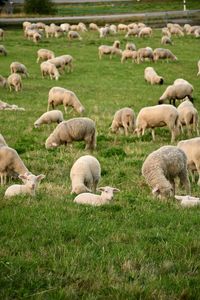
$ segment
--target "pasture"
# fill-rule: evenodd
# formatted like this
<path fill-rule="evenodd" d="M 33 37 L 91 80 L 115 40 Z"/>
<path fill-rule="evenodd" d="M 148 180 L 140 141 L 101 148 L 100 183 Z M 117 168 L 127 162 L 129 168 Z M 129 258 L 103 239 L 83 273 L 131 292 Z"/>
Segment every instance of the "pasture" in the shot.
<path fill-rule="evenodd" d="M 111 45 L 115 39 L 121 40 L 123 50 L 127 41 L 122 33 L 99 40 L 98 33 L 90 32 L 82 34 L 83 40 L 69 42 L 66 37 L 45 39 L 36 45 L 31 41 L 25 40 L 22 30 L 7 30 L 4 43 L 8 53 L 8 57 L 0 56 L 0 74 L 8 77 L 10 62 L 18 61 L 26 65 L 30 74 L 30 78 L 23 78 L 23 91 L 16 93 L 0 87 L 0 99 L 6 102 L 24 107 L 26 111 L 0 111 L 0 132 L 5 138 L 9 146 L 16 149 L 30 171 L 37 175 L 41 173 L 46 175 L 35 198 L 19 196 L 10 200 L 4 199 L 4 191 L 13 181 L 0 188 L 0 299 L 167 299 L 200 299 L 200 267 L 199 254 L 200 250 L 199 231 L 200 210 L 196 208 L 184 209 L 173 199 L 162 201 L 153 198 L 150 190 L 141 174 L 141 166 L 146 156 L 159 147 L 170 143 L 170 133 L 167 128 L 156 129 L 156 142 L 152 142 L 150 131 L 140 138 L 134 135 L 126 137 L 122 134 L 114 135 L 109 130 L 115 110 L 127 106 L 132 107 L 137 114 L 142 107 L 156 104 L 166 87 L 179 77 L 186 79 L 194 85 L 194 104 L 200 111 L 200 90 L 199 79 L 196 75 L 199 56 L 199 39 L 189 36 L 173 39 L 175 45 L 167 47 L 179 58 L 176 62 L 154 62 L 154 69 L 166 79 L 163 86 L 151 86 L 144 81 L 144 68 L 153 64 L 149 62 L 134 64 L 129 61 L 121 65 L 120 58 L 115 56 L 110 60 L 108 56 L 98 60 L 97 49 L 102 44 Z M 78 206 L 73 201 L 74 196 L 70 194 L 71 188 L 69 174 L 73 162 L 79 157 L 89 152 L 84 151 L 84 142 L 74 142 L 72 147 L 60 147 L 53 150 L 46 150 L 44 146 L 45 141 L 56 125 L 34 128 L 33 123 L 47 108 L 48 90 L 54 86 L 60 86 L 74 91 L 86 109 L 84 115 L 96 121 L 98 134 L 97 147 L 93 154 L 101 162 L 102 176 L 99 186 L 110 185 L 122 190 L 116 194 L 113 201 L 108 205 L 100 207 Z M 46 48 L 54 51 L 56 55 L 69 54 L 75 58 L 74 72 L 61 74 L 59 81 L 41 78 L 39 66 L 36 62 L 36 51 L 41 48 Z M 160 47 L 161 30 L 154 30 L 153 38 L 129 38 L 138 48 L 149 46 L 153 48 Z M 192 195 L 199 196 L 199 186 L 192 184 Z M 68 110 L 65 120 L 78 116 L 75 112 Z M 179 136 L 178 140 L 187 138 L 186 134 Z M 177 188 L 177 195 L 185 192 Z M 63 106 L 57 107 L 64 112 Z"/>

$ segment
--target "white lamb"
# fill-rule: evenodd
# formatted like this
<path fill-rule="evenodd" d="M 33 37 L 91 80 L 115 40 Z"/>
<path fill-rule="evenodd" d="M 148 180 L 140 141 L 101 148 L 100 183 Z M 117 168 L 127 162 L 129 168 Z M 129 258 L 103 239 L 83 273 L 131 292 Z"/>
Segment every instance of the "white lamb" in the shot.
<path fill-rule="evenodd" d="M 54 58 L 55 56 L 53 51 L 46 49 L 39 49 L 37 52 L 37 62 L 38 64 L 40 60 L 44 61 Z"/>
<path fill-rule="evenodd" d="M 96 189 L 101 176 L 101 167 L 99 161 L 93 156 L 89 155 L 85 155 L 76 160 L 71 169 L 70 173 L 70 177 L 72 185 L 72 188 L 71 193 L 75 193 L 78 194 L 86 192 L 92 192 L 90 191 L 96 192 Z"/>
<path fill-rule="evenodd" d="M 45 175 L 41 174 L 36 176 L 32 174 L 28 174 L 24 173 L 26 174 L 20 174 L 18 177 L 23 180 L 24 184 L 22 185 L 17 184 L 9 186 L 5 192 L 5 197 L 8 198 L 15 196 L 22 195 L 28 195 L 35 196 L 36 191 L 38 187 L 39 182 L 44 178 L 45 178 Z"/>
<path fill-rule="evenodd" d="M 63 113 L 59 110 L 54 110 L 46 112 L 43 114 L 35 121 L 34 126 L 36 128 L 43 124 L 60 123 L 64 120 L 63 117 Z"/>
<path fill-rule="evenodd" d="M 153 32 L 151 27 L 146 27 L 142 28 L 139 32 L 138 36 L 141 37 L 151 37 L 152 36 L 152 32 Z"/>
<path fill-rule="evenodd" d="M 175 199 L 179 200 L 181 205 L 184 207 L 192 207 L 199 206 L 200 204 L 200 198 L 195 197 L 191 196 L 188 195 L 184 196 L 175 195 Z"/>
<path fill-rule="evenodd" d="M 135 114 L 133 110 L 130 108 L 126 107 L 117 111 L 114 116 L 111 127 L 112 132 L 116 133 L 120 128 L 120 127 L 124 129 L 125 135 L 128 136 L 128 131 L 132 132 L 134 130 L 135 124 Z"/>
<path fill-rule="evenodd" d="M 164 80 L 163 77 L 159 76 L 156 72 L 153 67 L 146 67 L 144 71 L 144 79 L 148 82 L 153 85 L 154 84 L 163 84 Z"/>
<path fill-rule="evenodd" d="M 135 132 L 137 132 L 138 138 L 142 132 L 142 135 L 144 135 L 146 129 L 151 128 L 153 141 L 155 141 L 155 129 L 156 127 L 160 127 L 167 126 L 171 132 L 171 142 L 174 142 L 176 137 L 179 133 L 179 126 L 178 128 L 179 123 L 178 121 L 179 115 L 177 110 L 174 106 L 165 104 L 167 105 L 158 105 L 147 107 L 142 108 L 138 114 L 137 118 L 136 119 L 136 127 Z"/>
<path fill-rule="evenodd" d="M 82 193 L 75 197 L 74 202 L 80 204 L 90 205 L 95 206 L 100 206 L 106 204 L 108 204 L 112 199 L 114 195 L 113 194 L 113 193 L 121 191 L 119 189 L 108 186 L 104 186 L 106 187 L 101 187 L 96 190 L 103 192 L 100 194 L 102 195 L 98 195 L 90 193 Z"/>
<path fill-rule="evenodd" d="M 18 62 L 12 62 L 10 66 L 11 75 L 13 73 L 19 73 L 26 76 L 26 77 L 30 77 L 29 76 L 27 69 L 25 65 Z"/>
<path fill-rule="evenodd" d="M 45 61 L 40 64 L 40 68 L 42 76 L 43 79 L 46 76 L 48 76 L 52 79 L 50 80 L 56 79 L 54 80 L 58 80 L 60 75 L 55 65 L 47 61 Z"/>
<path fill-rule="evenodd" d="M 195 133 L 196 130 L 197 135 L 199 135 L 198 122 L 199 121 L 198 112 L 197 110 L 191 102 L 192 101 L 186 100 L 182 102 L 177 108 L 179 115 L 179 120 L 181 125 L 182 133 L 183 133 L 183 127 L 185 124 L 187 131 L 188 135 L 192 134 L 191 133 L 192 128 Z"/>
<path fill-rule="evenodd" d="M 12 74 L 7 78 L 7 84 L 11 92 L 12 90 L 13 87 L 16 92 L 17 92 L 21 90 L 22 88 L 22 80 L 20 75 L 16 73 Z"/>

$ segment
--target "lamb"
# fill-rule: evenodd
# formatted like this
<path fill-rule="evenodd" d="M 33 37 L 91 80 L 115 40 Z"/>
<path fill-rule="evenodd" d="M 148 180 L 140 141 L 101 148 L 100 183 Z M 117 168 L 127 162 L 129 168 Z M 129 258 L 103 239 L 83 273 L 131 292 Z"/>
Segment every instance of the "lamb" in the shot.
<path fill-rule="evenodd" d="M 45 32 L 46 38 L 53 37 L 54 36 L 55 32 L 54 28 L 51 27 L 47 25 L 45 27 Z"/>
<path fill-rule="evenodd" d="M 154 61 L 156 61 L 160 59 L 166 59 L 168 63 L 169 58 L 170 59 L 173 61 L 177 61 L 179 59 L 168 49 L 160 48 L 156 48 L 153 53 Z"/>
<path fill-rule="evenodd" d="M 165 45 L 168 44 L 172 45 L 173 44 L 170 37 L 166 36 L 163 36 L 161 39 L 161 44 Z"/>
<path fill-rule="evenodd" d="M 26 77 L 30 77 L 29 76 L 27 69 L 25 65 L 18 62 L 12 62 L 10 66 L 11 75 L 13 73 L 19 73 L 26 76 Z"/>
<path fill-rule="evenodd" d="M 82 193 L 75 197 L 74 202 L 80 204 L 90 205 L 95 206 L 100 206 L 106 204 L 107 204 L 111 201 L 113 197 L 113 193 L 121 191 L 119 189 L 108 186 L 104 186 L 106 187 L 102 187 L 98 188 L 98 191 L 101 191 L 101 195 L 98 195 L 90 193 Z"/>
<path fill-rule="evenodd" d="M 69 40 L 76 39 L 82 40 L 82 38 L 79 34 L 78 32 L 70 30 L 68 33 L 68 38 Z"/>
<path fill-rule="evenodd" d="M 109 31 L 109 26 L 104 26 L 106 27 L 102 27 L 98 29 L 100 36 L 98 37 L 102 38 L 109 34 L 110 30 Z"/>
<path fill-rule="evenodd" d="M 119 129 L 121 127 L 123 128 L 126 136 L 128 136 L 128 131 L 132 132 L 135 126 L 135 114 L 133 110 L 130 108 L 126 107 L 117 111 L 114 116 L 111 127 L 112 132 L 116 133 Z"/>
<path fill-rule="evenodd" d="M 125 50 L 129 50 L 136 51 L 137 49 L 136 50 L 136 45 L 133 43 L 126 43 Z"/>
<path fill-rule="evenodd" d="M 159 104 L 163 104 L 164 103 L 168 100 L 170 101 L 170 105 L 172 100 L 173 100 L 173 105 L 175 105 L 176 98 L 178 100 L 184 99 L 186 96 L 191 100 L 189 101 L 193 102 L 193 98 L 192 95 L 193 91 L 193 87 L 189 84 L 179 83 L 180 84 L 175 84 L 168 86 L 160 98 L 158 102 Z"/>
<path fill-rule="evenodd" d="M 13 74 L 11 74 L 7 79 L 7 84 L 11 92 L 13 87 L 16 92 L 17 92 L 21 90 L 22 88 L 22 83 L 21 76 L 19 74 L 15 73 Z"/>
<path fill-rule="evenodd" d="M 0 148 L 3 146 L 8 146 L 2 134 L 0 134 Z"/>
<path fill-rule="evenodd" d="M 46 149 L 53 148 L 60 146 L 62 144 L 72 143 L 74 141 L 79 141 L 84 140 L 86 144 L 85 149 L 85 150 L 89 149 L 94 150 L 96 147 L 96 135 L 95 122 L 92 120 L 88 118 L 75 118 L 67 121 L 64 121 L 59 124 L 46 140 L 45 145 Z"/>
<path fill-rule="evenodd" d="M 138 58 L 137 51 L 129 50 L 124 50 L 122 53 L 121 59 L 121 63 L 122 63 L 126 60 L 130 58 L 131 60 L 132 58 L 132 62 L 137 62 L 137 56 Z"/>
<path fill-rule="evenodd" d="M 46 61 L 55 57 L 55 55 L 53 51 L 46 49 L 39 49 L 37 52 L 37 63 L 41 62 L 40 61 L 40 60 L 45 61 Z"/>
<path fill-rule="evenodd" d="M 145 129 L 151 128 L 153 141 L 155 141 L 155 127 L 160 127 L 167 126 L 171 132 L 171 142 L 174 142 L 176 137 L 179 133 L 178 123 L 179 125 L 178 119 L 179 117 L 177 109 L 174 106 L 167 104 L 163 105 L 158 105 L 146 107 L 142 108 L 138 114 L 138 115 L 136 119 L 136 127 L 135 131 L 139 137 L 142 132 L 143 136 L 145 132 Z"/>
<path fill-rule="evenodd" d="M 87 32 L 87 28 L 85 24 L 81 22 L 79 22 L 78 25 L 78 31 L 85 32 Z"/>
<path fill-rule="evenodd" d="M 164 80 L 163 77 L 159 76 L 156 72 L 153 67 L 146 67 L 144 71 L 144 79 L 152 85 L 155 84 L 163 84 Z"/>
<path fill-rule="evenodd" d="M 61 111 L 57 110 L 54 110 L 47 112 L 43 114 L 35 121 L 34 126 L 36 128 L 41 126 L 39 125 L 46 124 L 50 124 L 55 122 L 57 123 L 61 123 L 64 119 L 63 120 L 63 115 Z"/>
<path fill-rule="evenodd" d="M 175 179 L 177 176 L 180 180 L 180 184 L 185 188 L 187 193 L 190 193 L 190 184 L 188 176 L 187 167 L 187 159 L 185 153 L 180 149 L 175 146 L 164 146 L 149 154 L 145 160 L 142 167 L 142 175 L 144 176 L 147 183 L 152 189 L 152 194 L 162 199 L 162 198 L 173 197 L 175 194 Z"/>
<path fill-rule="evenodd" d="M 16 150 L 7 146 L 4 146 L 0 147 L 0 173 L 1 185 L 6 184 L 7 175 L 8 176 L 15 174 L 21 174 L 30 173 L 26 166 L 25 166 L 23 162 L 19 156 Z"/>
<path fill-rule="evenodd" d="M 200 59 L 197 64 L 198 68 L 198 71 L 197 76 L 199 76 L 200 74 Z"/>
<path fill-rule="evenodd" d="M 191 125 L 193 129 L 194 132 L 195 130 L 198 136 L 199 134 L 198 123 L 199 119 L 198 116 L 198 112 L 194 106 L 189 100 L 186 100 L 182 102 L 177 108 L 179 115 L 179 119 L 181 126 L 182 132 L 183 134 L 183 129 L 182 125 L 186 125 L 188 135 L 192 134 L 191 133 Z"/>
<path fill-rule="evenodd" d="M 200 204 L 200 198 L 194 197 L 188 195 L 184 196 L 181 196 L 175 195 L 175 199 L 179 200 L 181 205 L 181 206 L 186 207 L 192 207 L 199 206 Z"/>
<path fill-rule="evenodd" d="M 40 66 L 41 73 L 43 78 L 47 75 L 49 75 L 52 81 L 52 79 L 58 80 L 60 75 L 55 65 L 49 62 L 49 61 L 45 61 L 41 63 Z"/>
<path fill-rule="evenodd" d="M 5 31 L 1 28 L 0 29 L 0 39 L 3 40 L 4 40 Z"/>
<path fill-rule="evenodd" d="M 7 56 L 7 52 L 5 46 L 4 45 L 0 45 L 0 54 L 5 55 L 3 56 Z"/>
<path fill-rule="evenodd" d="M 16 106 L 18 105 L 13 104 L 9 104 L 0 100 L 0 110 L 16 110 L 14 111 L 18 110 L 21 111 L 25 111 L 25 109 L 21 107 Z"/>
<path fill-rule="evenodd" d="M 76 160 L 71 169 L 70 173 L 70 177 L 72 184 L 72 188 L 71 193 L 75 193 L 78 194 L 86 192 L 92 192 L 90 191 L 96 192 L 96 188 L 100 179 L 101 175 L 101 167 L 99 161 L 93 156 L 89 155 L 85 155 Z"/>
<path fill-rule="evenodd" d="M 192 178 L 192 182 L 194 182 L 195 181 L 194 176 L 194 172 L 197 171 L 199 176 L 198 183 L 196 184 L 200 185 L 200 154 L 199 150 L 200 144 L 200 137 L 197 137 L 186 140 L 183 140 L 178 143 L 177 146 L 179 148 L 182 150 L 183 150 L 187 157 L 187 166 L 189 171 L 190 171 Z"/>
<path fill-rule="evenodd" d="M 80 114 L 82 114 L 85 110 L 84 106 L 81 103 L 75 93 L 71 91 L 61 87 L 54 87 L 50 89 L 48 99 L 48 104 L 47 111 L 49 110 L 50 106 L 51 105 L 54 110 L 55 105 L 56 106 L 63 104 L 65 112 L 67 112 L 67 106 L 70 106 L 74 108 L 74 110 Z"/>
<path fill-rule="evenodd" d="M 138 37 L 151 37 L 152 35 L 152 28 L 150 27 L 143 27 L 145 28 L 141 28 L 141 30 L 139 32 Z"/>
<path fill-rule="evenodd" d="M 24 184 L 22 185 L 17 184 L 9 186 L 5 192 L 5 197 L 8 198 L 15 196 L 22 195 L 28 195 L 35 196 L 35 193 L 38 187 L 39 182 L 44 178 L 45 178 L 45 175 L 41 174 L 36 176 L 32 174 L 28 174 L 24 173 L 26 174 L 20 174 L 18 177 L 24 181 Z"/>
<path fill-rule="evenodd" d="M 186 80 L 181 78 L 179 78 L 175 80 L 173 84 L 176 85 L 180 84 L 184 84 L 188 85 L 193 89 L 194 89 L 192 85 Z"/>
<path fill-rule="evenodd" d="M 138 49 L 137 54 L 138 59 L 138 63 L 142 62 L 145 60 L 143 59 L 148 59 L 152 61 L 154 61 L 154 57 L 152 48 L 148 47 L 144 48 L 142 48 Z"/>
<path fill-rule="evenodd" d="M 119 41 L 115 41 L 112 46 L 103 45 L 99 46 L 98 50 L 99 54 L 99 59 L 101 59 L 103 55 L 107 55 L 110 54 L 110 58 L 112 58 L 112 55 L 115 54 L 121 55 L 122 52 L 120 48 L 119 50 L 120 44 L 120 42 Z"/>

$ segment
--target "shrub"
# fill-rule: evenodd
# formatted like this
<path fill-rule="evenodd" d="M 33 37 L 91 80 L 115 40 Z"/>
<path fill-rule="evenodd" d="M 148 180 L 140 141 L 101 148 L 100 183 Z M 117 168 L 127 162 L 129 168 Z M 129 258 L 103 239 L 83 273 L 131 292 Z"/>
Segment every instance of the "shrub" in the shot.
<path fill-rule="evenodd" d="M 54 5 L 51 0 L 42 0 L 44 1 L 38 0 L 25 0 L 24 8 L 25 12 L 29 14 L 29 13 L 42 14 L 50 14 L 55 13 L 55 9 Z"/>

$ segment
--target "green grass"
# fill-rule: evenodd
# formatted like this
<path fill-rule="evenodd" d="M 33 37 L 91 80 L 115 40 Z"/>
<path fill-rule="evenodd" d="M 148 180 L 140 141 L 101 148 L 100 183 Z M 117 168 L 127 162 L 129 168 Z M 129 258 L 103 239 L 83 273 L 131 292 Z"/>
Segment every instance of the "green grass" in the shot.
<path fill-rule="evenodd" d="M 157 62 L 154 66 L 157 72 L 165 78 L 164 86 L 149 86 L 143 79 L 144 68 L 151 63 L 133 64 L 129 61 L 122 65 L 118 57 L 98 59 L 97 49 L 100 44 L 112 44 L 115 39 L 120 39 L 123 49 L 126 43 L 122 34 L 99 41 L 98 33 L 84 33 L 82 41 L 67 42 L 66 38 L 43 40 L 38 46 L 24 39 L 21 30 L 11 31 L 7 30 L 4 44 L 8 51 L 8 57 L 0 57 L 1 75 L 9 76 L 9 66 L 12 61 L 20 61 L 26 65 L 31 77 L 23 80 L 23 91 L 16 93 L 0 88 L 0 99 L 9 103 L 14 103 L 25 108 L 26 112 L 0 111 L 0 130 L 9 145 L 17 150 L 29 170 L 36 174 L 42 173 L 46 175 L 35 198 L 23 197 L 7 200 L 3 197 L 5 190 L 13 181 L 0 188 L 0 299 L 163 299 L 200 299 L 199 273 L 200 265 L 199 261 L 200 243 L 198 234 L 199 230 L 200 209 L 182 209 L 175 200 L 162 201 L 152 198 L 150 190 L 141 174 L 141 166 L 146 156 L 154 150 L 170 142 L 170 133 L 166 128 L 156 129 L 156 142 L 152 142 L 150 132 L 146 132 L 140 140 L 135 136 L 114 135 L 108 132 L 115 110 L 127 106 L 132 107 L 137 114 L 143 106 L 156 104 L 164 89 L 178 77 L 185 78 L 194 85 L 195 106 L 200 110 L 200 100 L 199 79 L 196 75 L 199 56 L 199 40 L 189 36 L 174 39 L 174 46 L 168 46 L 180 60 L 176 62 Z M 106 206 L 97 208 L 73 204 L 74 195 L 70 195 L 70 185 L 69 172 L 74 161 L 79 157 L 86 154 L 83 143 L 75 142 L 71 148 L 61 147 L 48 152 L 44 146 L 45 141 L 56 125 L 45 126 L 35 130 L 33 123 L 46 110 L 48 91 L 52 86 L 61 86 L 74 91 L 86 108 L 85 116 L 95 119 L 98 133 L 97 149 L 93 154 L 99 159 L 102 169 L 102 178 L 99 186 L 110 185 L 118 188 L 122 191 L 115 195 L 113 202 Z M 36 51 L 40 48 L 47 48 L 55 51 L 56 55 L 69 54 L 75 58 L 75 68 L 73 73 L 61 75 L 60 80 L 56 82 L 41 78 L 39 66 L 36 62 Z M 153 48 L 160 47 L 161 32 L 157 29 L 151 39 L 128 39 L 140 47 L 150 46 Z M 199 186 L 192 184 L 192 194 L 199 196 Z M 78 115 L 69 111 L 64 119 L 68 119 Z M 184 139 L 187 135 L 181 135 L 178 140 Z M 184 192 L 177 188 L 177 194 Z M 57 107 L 63 111 L 63 107 Z"/>

